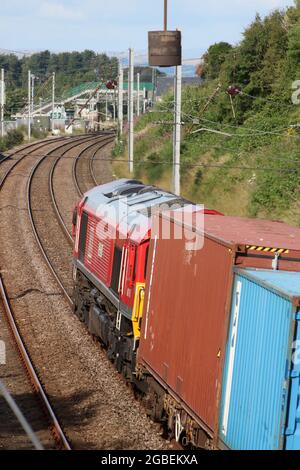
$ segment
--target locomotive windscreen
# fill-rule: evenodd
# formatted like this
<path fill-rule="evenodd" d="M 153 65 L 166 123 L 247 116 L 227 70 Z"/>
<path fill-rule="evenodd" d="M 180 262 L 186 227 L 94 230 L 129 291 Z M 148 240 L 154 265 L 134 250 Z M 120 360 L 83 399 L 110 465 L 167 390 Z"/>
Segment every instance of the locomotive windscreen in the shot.
<path fill-rule="evenodd" d="M 88 214 L 85 212 L 83 212 L 81 220 L 80 234 L 79 243 L 79 259 L 83 264 L 84 262 L 85 255 L 86 241 L 87 230 L 88 220 Z"/>
<path fill-rule="evenodd" d="M 115 247 L 114 256 L 113 266 L 111 283 L 111 287 L 113 291 L 117 294 L 118 294 L 118 287 L 119 279 L 121 264 L 122 255 L 122 251 L 119 247 Z"/>

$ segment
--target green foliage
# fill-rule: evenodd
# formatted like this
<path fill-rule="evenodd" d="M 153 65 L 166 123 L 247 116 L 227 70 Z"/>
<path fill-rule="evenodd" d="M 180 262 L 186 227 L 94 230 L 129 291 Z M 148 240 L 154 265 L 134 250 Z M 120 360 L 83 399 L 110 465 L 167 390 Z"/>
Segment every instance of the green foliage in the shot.
<path fill-rule="evenodd" d="M 38 139 L 42 139 L 48 136 L 48 131 L 42 130 L 38 128 L 34 127 L 32 129 L 32 134 L 33 138 Z"/>
<path fill-rule="evenodd" d="M 0 55 L 0 68 L 5 68 L 7 91 L 7 103 L 6 110 L 7 114 L 14 113 L 26 104 L 27 94 L 27 83 L 28 71 L 29 69 L 36 78 L 36 90 L 39 90 L 39 96 L 43 99 L 49 98 L 51 91 L 51 85 L 46 85 L 47 80 L 51 77 L 52 73 L 56 71 L 56 92 L 57 96 L 62 96 L 69 88 L 74 87 L 84 82 L 104 80 L 105 81 L 116 77 L 118 72 L 118 62 L 117 58 L 110 58 L 105 54 L 98 54 L 93 51 L 86 50 L 82 52 L 66 52 L 55 54 L 45 51 L 34 54 L 28 57 L 19 58 L 13 54 L 9 55 Z"/>
<path fill-rule="evenodd" d="M 210 47 L 204 57 L 203 73 L 206 79 L 201 86 L 184 88 L 182 109 L 183 135 L 181 150 L 182 169 L 181 174 L 183 192 L 185 196 L 220 210 L 228 214 L 270 217 L 300 224 L 299 202 L 300 158 L 298 150 L 300 138 L 300 132 L 295 125 L 300 122 L 300 108 L 292 104 L 292 84 L 296 79 L 300 80 L 300 0 L 296 0 L 295 6 L 283 11 L 274 11 L 264 19 L 258 16 L 245 31 L 241 43 L 235 46 L 220 42 Z M 137 125 L 138 136 L 135 151 L 137 174 L 153 183 L 165 185 L 172 163 L 172 139 L 173 97 L 169 93 L 153 111 L 141 118 Z M 232 98 L 232 105 L 227 90 L 232 85 L 240 87 L 241 92 Z M 222 88 L 217 89 L 219 82 Z"/>
<path fill-rule="evenodd" d="M 113 157 L 117 157 L 123 154 L 125 150 L 125 143 L 123 139 L 121 140 L 116 140 L 112 151 L 112 155 Z"/>
<path fill-rule="evenodd" d="M 15 146 L 19 145 L 23 142 L 24 138 L 24 136 L 21 130 L 17 129 L 18 130 L 13 130 L 8 132 L 6 136 L 4 138 L 0 139 L 0 151 L 3 152 L 12 148 Z"/>
<path fill-rule="evenodd" d="M 140 78 L 141 82 L 152 82 L 153 76 L 153 68 L 151 67 L 139 66 L 135 66 L 135 74 L 140 73 Z M 158 69 L 156 69 L 156 76 L 164 77 L 166 74 Z M 128 75 L 128 68 L 124 68 L 124 76 L 127 77 Z"/>
<path fill-rule="evenodd" d="M 224 42 L 219 42 L 209 47 L 207 52 L 203 58 L 204 63 L 203 64 L 203 71 L 202 76 L 206 79 L 212 79 L 212 80 L 216 79 L 219 75 L 222 64 L 224 63 L 228 54 L 232 50 L 232 46 L 228 43 Z"/>

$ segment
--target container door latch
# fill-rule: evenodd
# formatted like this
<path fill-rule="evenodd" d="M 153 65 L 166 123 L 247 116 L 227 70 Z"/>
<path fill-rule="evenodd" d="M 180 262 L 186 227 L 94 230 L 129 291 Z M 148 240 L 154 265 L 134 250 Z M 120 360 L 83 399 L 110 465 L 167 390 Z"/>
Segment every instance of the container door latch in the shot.
<path fill-rule="evenodd" d="M 272 269 L 275 271 L 279 270 L 278 269 L 278 265 L 279 261 L 280 253 L 276 253 L 275 256 L 275 257 L 272 262 Z"/>

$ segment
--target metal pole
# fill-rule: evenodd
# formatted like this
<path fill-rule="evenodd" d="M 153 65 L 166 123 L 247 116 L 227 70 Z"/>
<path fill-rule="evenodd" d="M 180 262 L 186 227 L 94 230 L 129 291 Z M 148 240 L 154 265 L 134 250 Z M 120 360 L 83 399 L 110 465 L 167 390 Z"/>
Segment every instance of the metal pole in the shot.
<path fill-rule="evenodd" d="M 53 72 L 52 81 L 52 133 L 54 130 L 54 121 L 55 103 L 55 72 Z"/>
<path fill-rule="evenodd" d="M 34 87 L 35 81 L 35 77 L 32 73 L 31 77 L 32 81 L 31 94 L 31 100 L 32 116 L 34 112 Z"/>
<path fill-rule="evenodd" d="M 155 82 L 155 68 L 152 68 L 152 88 L 153 86 L 152 91 L 152 103 L 154 106 L 154 98 Z"/>
<path fill-rule="evenodd" d="M 152 97 L 153 105 L 155 104 L 156 96 L 156 70 L 154 67 L 152 70 L 152 78 L 153 90 Z"/>
<path fill-rule="evenodd" d="M 101 119 L 100 114 L 100 92 L 98 92 L 96 96 L 96 126 L 97 130 L 100 130 L 100 123 Z"/>
<path fill-rule="evenodd" d="M 121 62 L 119 63 L 119 67 L 118 94 L 118 115 L 119 131 L 119 135 L 121 136 L 123 132 L 123 91 L 124 81 L 123 70 Z"/>
<path fill-rule="evenodd" d="M 140 73 L 137 73 L 137 115 L 139 118 L 140 114 Z"/>
<path fill-rule="evenodd" d="M 5 97 L 5 83 L 4 74 L 4 70 L 2 67 L 1 72 L 1 136 L 3 139 L 4 135 L 4 115 Z"/>
<path fill-rule="evenodd" d="M 145 114 L 146 110 L 146 89 L 144 86 L 143 91 L 143 114 Z"/>
<path fill-rule="evenodd" d="M 130 100 L 130 92 L 129 88 L 130 76 L 130 71 L 128 66 L 127 86 L 127 122 L 129 126 L 129 116 Z"/>
<path fill-rule="evenodd" d="M 116 102 L 117 104 L 116 93 L 116 88 L 114 85 L 113 92 L 113 121 L 116 122 L 116 113 L 117 109 Z"/>
<path fill-rule="evenodd" d="M 106 91 L 106 100 L 105 104 L 106 102 L 105 109 L 105 120 L 108 121 L 108 91 Z"/>
<path fill-rule="evenodd" d="M 29 69 L 28 74 L 28 139 L 30 142 L 31 138 L 31 73 Z"/>
<path fill-rule="evenodd" d="M 176 75 L 175 98 L 175 119 L 174 142 L 173 169 L 173 190 L 176 195 L 180 196 L 180 157 L 181 135 L 181 102 L 182 94 L 181 96 L 182 88 L 182 66 L 176 66 Z"/>
<path fill-rule="evenodd" d="M 133 117 L 134 107 L 134 51 L 130 47 L 129 52 L 129 108 L 129 129 L 128 146 L 129 168 L 130 173 L 133 173 L 134 165 L 133 166 L 134 152 L 134 121 Z"/>
<path fill-rule="evenodd" d="M 168 4 L 167 0 L 164 0 L 164 30 L 167 31 L 167 27 L 168 13 Z"/>
<path fill-rule="evenodd" d="M 93 100 L 91 107 L 92 115 L 92 130 L 93 132 L 95 127 L 94 124 L 94 118 L 95 104 Z"/>

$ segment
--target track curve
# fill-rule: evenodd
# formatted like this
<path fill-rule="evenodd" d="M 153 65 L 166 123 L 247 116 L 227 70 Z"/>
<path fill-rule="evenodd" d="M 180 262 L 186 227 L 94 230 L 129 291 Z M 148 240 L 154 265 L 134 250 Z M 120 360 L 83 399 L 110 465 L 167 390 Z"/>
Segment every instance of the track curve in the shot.
<path fill-rule="evenodd" d="M 5 242 L 0 249 L 0 262 L 3 269 L 4 281 L 8 285 L 9 297 L 13 299 L 13 308 L 17 316 L 17 322 L 26 337 L 35 339 L 30 349 L 34 362 L 42 373 L 46 389 L 67 433 L 73 448 L 80 449 L 158 449 L 168 447 L 160 436 L 161 430 L 155 425 L 150 423 L 143 408 L 135 400 L 131 392 L 121 380 L 97 344 L 93 343 L 80 322 L 75 322 L 61 289 L 57 290 L 57 283 L 44 262 L 34 236 L 28 214 L 28 186 L 33 167 L 37 168 L 32 180 L 36 203 L 32 212 L 40 220 L 50 218 L 48 202 L 53 206 L 51 201 L 50 182 L 56 174 L 56 186 L 52 183 L 53 193 L 62 213 L 61 203 L 64 196 L 65 186 L 74 186 L 72 179 L 72 170 L 68 173 L 63 170 L 68 166 L 70 170 L 74 160 L 83 147 L 91 146 L 83 156 L 85 168 L 89 167 L 90 176 L 78 183 L 84 186 L 94 185 L 90 170 L 93 166 L 90 162 L 100 150 L 93 142 L 87 142 L 78 145 L 76 152 L 68 149 L 69 153 L 62 158 L 61 151 L 56 153 L 51 144 L 50 155 L 45 156 L 45 151 L 23 160 L 10 173 L 4 194 L 0 198 L 0 209 L 6 221 L 0 231 L 0 236 L 4 237 L 4 229 L 8 232 Z M 72 260 L 72 250 L 59 225 L 49 236 L 50 240 L 63 236 L 64 241 L 56 252 L 60 262 L 63 256 Z M 62 189 L 57 199 L 57 182 L 59 176 Z M 20 227 L 12 226 L 12 220 L 17 216 Z M 71 211 L 70 199 L 66 204 L 65 214 Z M 47 205 L 44 205 L 44 197 L 41 192 L 42 187 L 47 199 Z M 76 169 L 77 177 L 80 170 L 78 165 Z M 43 159 L 40 167 L 36 162 Z M 58 165 L 53 169 L 54 160 Z"/>

